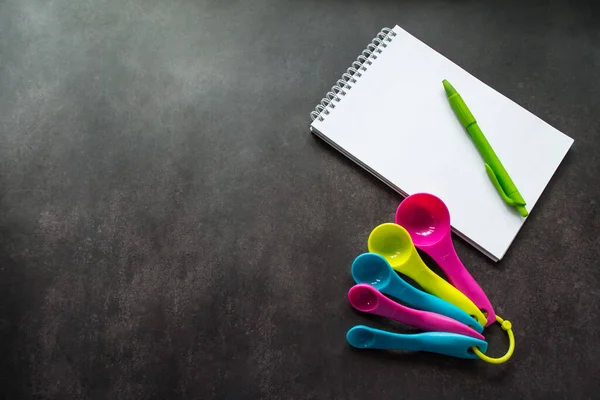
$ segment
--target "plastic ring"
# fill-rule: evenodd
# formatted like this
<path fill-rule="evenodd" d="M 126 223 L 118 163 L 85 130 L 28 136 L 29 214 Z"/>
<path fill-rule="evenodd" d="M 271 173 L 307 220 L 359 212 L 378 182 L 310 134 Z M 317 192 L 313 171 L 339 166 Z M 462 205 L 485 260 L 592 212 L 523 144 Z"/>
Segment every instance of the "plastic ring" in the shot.
<path fill-rule="evenodd" d="M 496 321 L 500 324 L 502 329 L 507 332 L 509 339 L 509 348 L 507 352 L 504 356 L 497 358 L 493 358 L 488 356 L 483 353 L 475 346 L 472 347 L 472 349 L 477 356 L 482 360 L 489 363 L 494 364 L 500 364 L 504 363 L 509 360 L 512 356 L 514 352 L 515 348 L 515 342 L 514 335 L 512 329 L 512 324 L 507 320 L 502 319 L 500 316 L 496 315 Z"/>

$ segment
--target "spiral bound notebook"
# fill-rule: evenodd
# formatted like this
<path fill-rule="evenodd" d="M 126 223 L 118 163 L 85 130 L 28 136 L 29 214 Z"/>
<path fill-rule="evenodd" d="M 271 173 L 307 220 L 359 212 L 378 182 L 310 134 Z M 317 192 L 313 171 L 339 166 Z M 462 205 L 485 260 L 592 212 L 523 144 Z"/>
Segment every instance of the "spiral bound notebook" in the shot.
<path fill-rule="evenodd" d="M 486 136 L 526 201 L 530 213 L 572 144 L 573 140 L 474 77 L 455 64 L 397 26 L 393 29 L 383 29 L 357 58 L 312 112 L 311 131 L 404 196 L 419 192 L 430 192 L 442 198 L 449 207 L 454 232 L 496 261 L 503 257 L 526 220 L 504 203 L 487 176 L 482 158 L 450 107 L 442 85 L 442 79 L 448 79 L 464 98 Z"/>

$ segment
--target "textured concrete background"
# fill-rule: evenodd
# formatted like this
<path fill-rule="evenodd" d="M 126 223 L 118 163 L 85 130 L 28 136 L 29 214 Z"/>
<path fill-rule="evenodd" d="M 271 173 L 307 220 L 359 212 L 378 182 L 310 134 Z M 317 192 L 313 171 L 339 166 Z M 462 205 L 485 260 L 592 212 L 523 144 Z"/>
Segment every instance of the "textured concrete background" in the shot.
<path fill-rule="evenodd" d="M 600 388 L 600 283 L 600 216 L 598 212 L 600 156 L 600 14 L 593 2 L 549 2 L 281 0 L 227 1 L 159 0 L 0 0 L 0 392 L 6 399 L 27 398 L 121 399 L 210 398 L 338 399 L 447 397 L 460 398 L 592 398 Z M 344 340 L 345 331 L 359 323 L 400 331 L 408 329 L 354 312 L 346 302 L 351 260 L 366 249 L 367 235 L 376 224 L 391 220 L 400 197 L 308 133 L 309 112 L 380 28 L 397 23 L 469 71 L 576 140 L 574 146 L 503 261 L 496 265 L 455 237 L 458 252 L 494 303 L 498 313 L 514 322 L 518 348 L 511 363 L 499 366 L 429 354 L 394 354 L 352 350 Z M 507 341 L 497 326 L 488 335 L 493 355 L 503 352 Z"/>

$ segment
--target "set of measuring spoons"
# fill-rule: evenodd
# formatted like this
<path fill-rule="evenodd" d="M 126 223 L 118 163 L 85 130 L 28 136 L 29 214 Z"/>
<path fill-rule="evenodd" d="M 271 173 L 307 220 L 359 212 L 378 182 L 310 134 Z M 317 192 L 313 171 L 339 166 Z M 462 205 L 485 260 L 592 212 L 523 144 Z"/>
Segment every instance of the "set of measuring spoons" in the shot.
<path fill-rule="evenodd" d="M 397 334 L 359 325 L 349 330 L 346 337 L 351 346 L 359 348 L 423 351 L 438 353 L 461 358 L 481 358 L 488 362 L 499 363 L 508 360 L 514 350 L 514 339 L 510 323 L 497 317 L 487 296 L 459 259 L 452 243 L 449 211 L 444 202 L 433 194 L 419 193 L 407 197 L 398 207 L 394 223 L 387 223 L 377 226 L 371 233 L 368 240 L 369 253 L 362 254 L 355 259 L 352 266 L 352 275 L 356 285 L 349 290 L 348 299 L 351 305 L 359 311 L 382 316 L 425 331 L 417 334 Z M 497 321 L 502 322 L 502 328 L 508 332 L 510 341 L 509 353 L 499 359 L 493 359 L 486 356 L 487 344 L 482 334 L 484 328 Z M 425 252 L 438 264 L 447 277 L 448 282 L 436 274 L 423 262 L 416 248 Z M 426 291 L 419 290 L 405 281 L 396 271 L 411 278 Z M 396 302 L 390 298 L 401 301 L 404 305 Z"/>

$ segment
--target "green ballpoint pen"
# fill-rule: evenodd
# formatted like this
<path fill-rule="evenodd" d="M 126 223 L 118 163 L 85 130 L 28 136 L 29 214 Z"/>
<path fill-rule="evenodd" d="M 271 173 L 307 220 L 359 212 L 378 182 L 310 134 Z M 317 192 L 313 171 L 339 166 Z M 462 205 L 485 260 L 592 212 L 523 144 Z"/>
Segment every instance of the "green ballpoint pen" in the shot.
<path fill-rule="evenodd" d="M 526 203 L 512 180 L 479 127 L 476 120 L 460 95 L 447 80 L 443 80 L 443 85 L 449 101 L 450 105 L 456 114 L 464 128 L 466 129 L 484 160 L 486 172 L 502 198 L 509 205 L 515 207 L 522 217 L 526 217 L 528 213 L 525 207 Z"/>

